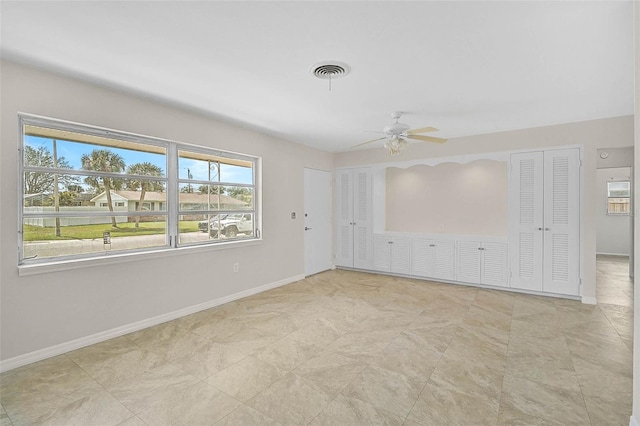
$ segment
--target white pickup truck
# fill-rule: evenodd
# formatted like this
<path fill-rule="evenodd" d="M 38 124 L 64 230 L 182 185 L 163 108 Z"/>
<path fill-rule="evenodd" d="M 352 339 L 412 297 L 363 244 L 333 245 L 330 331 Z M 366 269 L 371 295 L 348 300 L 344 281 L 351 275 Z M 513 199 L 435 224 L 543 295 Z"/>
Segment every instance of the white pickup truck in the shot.
<path fill-rule="evenodd" d="M 203 221 L 199 223 L 199 228 L 203 233 L 208 229 L 211 236 L 215 238 L 218 237 L 219 229 L 221 230 L 220 235 L 230 238 L 234 238 L 239 234 L 244 234 L 249 235 L 253 234 L 253 227 L 252 214 L 248 213 L 235 213 L 237 214 L 218 215 L 210 219 L 207 227 L 207 221 Z"/>

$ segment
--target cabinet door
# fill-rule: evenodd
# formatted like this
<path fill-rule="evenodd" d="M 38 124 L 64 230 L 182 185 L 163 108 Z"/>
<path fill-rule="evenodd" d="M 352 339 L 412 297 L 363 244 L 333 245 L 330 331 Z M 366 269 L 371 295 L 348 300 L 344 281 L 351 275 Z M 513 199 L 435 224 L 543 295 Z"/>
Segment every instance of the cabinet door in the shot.
<path fill-rule="evenodd" d="M 353 214 L 353 193 L 352 172 L 348 170 L 337 172 L 335 180 L 335 215 L 337 226 L 336 233 L 335 262 L 337 266 L 354 267 L 354 237 Z"/>
<path fill-rule="evenodd" d="M 393 237 L 391 241 L 391 272 L 407 275 L 411 273 L 411 241 L 409 237 Z"/>
<path fill-rule="evenodd" d="M 449 280 L 456 280 L 456 245 L 454 241 L 433 241 L 434 247 L 434 254 L 433 273 L 431 276 L 435 278 Z"/>
<path fill-rule="evenodd" d="M 544 151 L 544 171 L 545 175 L 544 192 L 544 279 L 543 290 L 547 292 L 571 295 L 579 295 L 579 154 L 578 149 Z"/>
<path fill-rule="evenodd" d="M 430 239 L 415 237 L 417 238 L 413 238 L 412 247 L 412 275 L 424 277 L 434 277 L 435 249 L 435 243 Z"/>
<path fill-rule="evenodd" d="M 542 257 L 543 241 L 543 166 L 544 152 L 533 152 L 531 153 L 520 153 L 511 155 L 509 206 L 509 245 L 512 255 L 510 259 L 512 276 L 510 283 L 511 287 L 530 290 L 542 291 L 543 273 L 543 261 Z"/>
<path fill-rule="evenodd" d="M 373 238 L 373 244 L 374 260 L 373 269 L 378 271 L 389 272 L 391 271 L 391 240 L 387 236 L 379 235 L 375 235 Z"/>
<path fill-rule="evenodd" d="M 481 243 L 470 241 L 458 241 L 457 272 L 457 280 L 462 282 L 475 283 L 481 283 Z"/>
<path fill-rule="evenodd" d="M 508 282 L 507 271 L 507 258 L 508 256 L 507 245 L 503 243 L 485 243 L 482 244 L 482 272 L 481 283 L 483 284 L 495 286 L 507 286 Z"/>
<path fill-rule="evenodd" d="M 355 268 L 370 269 L 373 261 L 372 232 L 373 221 L 372 218 L 372 177 L 370 169 L 357 169 L 353 171 L 353 236 L 353 265 Z"/>

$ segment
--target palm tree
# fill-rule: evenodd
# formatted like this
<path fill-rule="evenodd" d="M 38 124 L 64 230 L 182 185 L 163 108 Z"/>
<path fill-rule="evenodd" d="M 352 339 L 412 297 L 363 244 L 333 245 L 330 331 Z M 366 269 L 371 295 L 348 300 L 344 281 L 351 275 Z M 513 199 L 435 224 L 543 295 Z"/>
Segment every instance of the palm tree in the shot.
<path fill-rule="evenodd" d="M 136 191 L 140 190 L 140 197 L 136 211 L 140 211 L 142 210 L 145 197 L 147 191 L 152 191 L 161 192 L 164 188 L 164 182 L 157 180 L 150 180 L 139 178 L 141 179 L 127 179 L 127 189 Z M 131 175 L 150 176 L 154 176 L 158 177 L 163 176 L 163 171 L 160 167 L 149 162 L 135 163 L 127 168 L 127 174 Z M 139 222 L 140 216 L 135 216 L 135 228 L 139 227 Z"/>
<path fill-rule="evenodd" d="M 95 149 L 89 154 L 83 154 L 81 158 L 82 169 L 86 170 L 115 173 L 122 173 L 125 169 L 125 163 L 123 158 L 119 155 L 107 149 Z M 116 179 L 104 176 L 102 177 L 90 176 L 85 178 L 85 182 L 95 188 L 98 192 L 103 187 L 106 194 L 109 210 L 113 213 L 113 206 L 111 196 L 111 192 L 112 188 L 116 190 L 122 188 L 122 179 Z M 115 216 L 112 216 L 112 227 L 117 228 Z"/>

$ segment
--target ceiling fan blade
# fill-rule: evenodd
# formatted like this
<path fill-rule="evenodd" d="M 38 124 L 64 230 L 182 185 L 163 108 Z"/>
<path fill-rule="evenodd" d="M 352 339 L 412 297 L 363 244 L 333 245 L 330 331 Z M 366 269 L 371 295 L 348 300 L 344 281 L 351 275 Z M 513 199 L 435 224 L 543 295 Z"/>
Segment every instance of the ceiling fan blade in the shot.
<path fill-rule="evenodd" d="M 355 148 L 364 145 L 374 142 L 382 140 L 387 139 L 386 135 L 385 137 L 379 138 L 372 140 L 367 141 L 356 145 L 351 146 L 351 148 Z"/>
<path fill-rule="evenodd" d="M 447 142 L 447 139 L 428 136 L 418 135 L 413 135 L 411 134 L 406 136 L 406 138 L 416 140 L 424 141 L 428 142 L 443 143 Z"/>
<path fill-rule="evenodd" d="M 425 133 L 437 131 L 439 130 L 433 127 L 425 127 L 423 128 L 413 129 L 408 131 L 407 133 L 410 134 Z"/>

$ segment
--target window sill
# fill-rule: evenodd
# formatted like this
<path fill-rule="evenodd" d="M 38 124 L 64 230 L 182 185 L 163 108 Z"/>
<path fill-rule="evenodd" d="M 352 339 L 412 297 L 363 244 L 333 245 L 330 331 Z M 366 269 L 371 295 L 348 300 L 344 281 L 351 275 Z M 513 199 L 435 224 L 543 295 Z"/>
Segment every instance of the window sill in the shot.
<path fill-rule="evenodd" d="M 199 245 L 174 248 L 166 248 L 134 253 L 127 253 L 108 255 L 101 257 L 95 257 L 83 259 L 75 259 L 59 261 L 54 261 L 40 264 L 22 265 L 18 266 L 18 276 L 26 276 L 78 269 L 102 266 L 104 265 L 119 264 L 126 262 L 143 261 L 149 259 L 154 259 L 179 255 L 189 254 L 258 245 L 262 244 L 262 239 L 253 239 L 246 241 L 235 241 L 205 245 Z"/>

